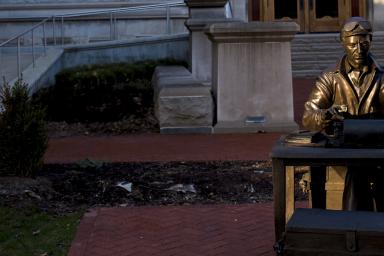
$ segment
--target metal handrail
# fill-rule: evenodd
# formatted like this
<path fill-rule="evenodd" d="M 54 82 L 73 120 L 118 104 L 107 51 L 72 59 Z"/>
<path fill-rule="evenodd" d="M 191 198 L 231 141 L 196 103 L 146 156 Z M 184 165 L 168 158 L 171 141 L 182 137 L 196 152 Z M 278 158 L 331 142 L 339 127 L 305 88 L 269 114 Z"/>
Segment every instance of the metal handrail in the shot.
<path fill-rule="evenodd" d="M 161 4 L 145 5 L 133 7 L 113 8 L 94 11 L 80 12 L 70 13 L 64 14 L 54 15 L 50 17 L 46 17 L 41 21 L 34 25 L 28 29 L 12 37 L 4 42 L 0 44 L 0 48 L 6 45 L 15 40 L 17 40 L 17 77 L 21 79 L 21 58 L 20 54 L 21 42 L 20 42 L 22 37 L 31 32 L 31 44 L 32 60 L 33 68 L 35 65 L 35 54 L 34 35 L 34 31 L 42 26 L 43 34 L 43 50 L 44 56 L 46 53 L 47 40 L 46 33 L 46 25 L 51 19 L 52 23 L 52 30 L 53 44 L 57 46 L 56 22 L 59 18 L 61 25 L 60 23 L 60 28 L 61 46 L 65 45 L 64 44 L 64 19 L 66 18 L 96 15 L 109 14 L 110 24 L 110 40 L 117 39 L 117 31 L 116 26 L 117 18 L 117 14 L 129 12 L 136 12 L 145 10 L 165 8 L 166 10 L 165 14 L 166 16 L 166 33 L 169 34 L 171 33 L 171 28 L 170 24 L 171 16 L 170 8 L 172 7 L 185 6 L 184 1 L 180 1 L 170 2 Z M 0 52 L 0 61 L 1 59 L 1 50 Z"/>
<path fill-rule="evenodd" d="M 51 18 L 46 18 L 25 31 L 14 36 L 4 42 L 0 44 L 0 48 L 1 47 L 7 44 L 12 41 L 16 40 L 19 37 L 23 36 L 28 33 L 35 29 L 36 28 L 40 26 L 44 23 L 50 19 L 52 18 L 50 17 Z"/>
<path fill-rule="evenodd" d="M 79 12 L 64 14 L 58 15 L 54 15 L 54 17 L 61 18 L 61 17 L 65 18 L 70 17 L 74 17 L 87 16 L 100 14 L 119 13 L 128 12 L 132 11 L 132 12 L 151 9 L 163 8 L 168 6 L 173 7 L 181 6 L 185 6 L 185 5 L 184 1 L 178 1 L 176 2 L 170 2 L 162 4 L 144 5 L 143 6 L 129 7 L 115 8 L 100 10 L 95 11 Z"/>

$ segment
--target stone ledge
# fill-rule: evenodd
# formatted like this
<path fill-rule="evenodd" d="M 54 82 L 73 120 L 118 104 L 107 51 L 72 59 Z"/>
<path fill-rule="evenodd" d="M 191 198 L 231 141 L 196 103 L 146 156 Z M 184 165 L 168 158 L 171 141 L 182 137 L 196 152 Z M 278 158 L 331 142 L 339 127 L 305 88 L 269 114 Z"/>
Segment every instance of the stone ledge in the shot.
<path fill-rule="evenodd" d="M 172 88 L 176 91 L 180 89 L 195 88 L 202 87 L 203 85 L 190 76 L 192 75 L 185 76 L 179 73 L 173 73 L 176 75 L 172 76 L 161 76 L 152 80 L 152 84 L 154 89 L 154 94 L 155 100 L 158 96 L 160 91 L 166 88 Z"/>
<path fill-rule="evenodd" d="M 189 80 L 191 76 L 190 72 L 184 67 L 182 66 L 157 66 L 153 74 L 151 82 L 154 89 L 154 96 L 156 100 L 156 98 L 160 89 L 163 87 L 167 87 L 167 85 L 174 86 L 181 85 L 184 83 L 179 81 L 184 79 L 182 78 L 186 78 L 189 83 Z M 177 84 L 175 83 L 175 79 L 179 79 L 178 83 Z"/>
<path fill-rule="evenodd" d="M 213 133 L 253 133 L 276 132 L 291 132 L 296 130 L 300 127 L 293 121 L 291 122 L 282 122 L 276 123 L 272 122 L 268 122 L 260 124 L 247 124 L 244 122 L 220 122 L 215 125 L 213 129 Z"/>
<path fill-rule="evenodd" d="M 227 22 L 221 23 L 212 24 L 206 27 L 205 32 L 208 36 L 213 42 L 233 42 L 237 43 L 242 42 L 274 42 L 291 41 L 299 30 L 299 26 L 293 22 L 248 22 L 250 23 L 242 22 Z"/>
<path fill-rule="evenodd" d="M 176 66 L 157 66 L 155 69 L 153 76 L 153 78 L 158 78 L 162 77 L 173 76 L 176 74 L 179 76 L 190 76 L 190 72 L 184 67 L 182 66 L 178 66 L 174 65 Z"/>
<path fill-rule="evenodd" d="M 185 26 L 191 31 L 201 31 L 205 30 L 206 27 L 213 24 L 221 23 L 236 22 L 240 22 L 240 20 L 239 19 L 217 18 L 191 18 L 193 19 L 189 19 L 185 22 Z"/>
<path fill-rule="evenodd" d="M 212 133 L 212 126 L 209 126 L 205 127 L 164 127 L 160 128 L 160 133 L 163 134 L 207 134 Z"/>

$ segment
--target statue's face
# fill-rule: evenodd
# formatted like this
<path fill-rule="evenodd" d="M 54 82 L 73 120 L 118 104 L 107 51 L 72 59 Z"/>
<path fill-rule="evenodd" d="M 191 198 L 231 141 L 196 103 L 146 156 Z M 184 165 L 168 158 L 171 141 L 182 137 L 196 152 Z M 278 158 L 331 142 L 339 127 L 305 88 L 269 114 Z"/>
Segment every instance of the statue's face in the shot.
<path fill-rule="evenodd" d="M 368 35 L 354 35 L 347 37 L 343 38 L 343 45 L 346 52 L 347 58 L 350 64 L 351 64 L 356 68 L 360 68 L 363 64 L 367 63 L 369 50 L 370 48 L 371 43 L 370 36 Z"/>

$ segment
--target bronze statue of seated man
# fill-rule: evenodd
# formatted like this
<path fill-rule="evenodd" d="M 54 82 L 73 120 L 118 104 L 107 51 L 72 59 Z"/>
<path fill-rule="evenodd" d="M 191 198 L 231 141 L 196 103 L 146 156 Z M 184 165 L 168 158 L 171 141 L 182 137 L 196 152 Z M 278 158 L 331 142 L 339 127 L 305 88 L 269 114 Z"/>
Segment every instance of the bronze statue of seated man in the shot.
<path fill-rule="evenodd" d="M 305 109 L 303 117 L 303 124 L 305 128 L 314 131 L 323 131 L 327 133 L 332 132 L 332 123 L 342 120 L 345 115 L 356 118 L 361 116 L 374 118 L 384 113 L 384 91 L 383 70 L 378 64 L 370 53 L 370 49 L 372 38 L 372 30 L 370 22 L 361 17 L 353 17 L 346 20 L 341 30 L 340 37 L 341 43 L 345 50 L 345 54 L 339 61 L 335 67 L 324 72 L 318 77 L 307 102 L 305 104 Z M 343 196 L 343 210 L 371 210 L 384 211 L 384 176 L 380 167 L 376 166 L 349 166 L 346 175 Z"/>

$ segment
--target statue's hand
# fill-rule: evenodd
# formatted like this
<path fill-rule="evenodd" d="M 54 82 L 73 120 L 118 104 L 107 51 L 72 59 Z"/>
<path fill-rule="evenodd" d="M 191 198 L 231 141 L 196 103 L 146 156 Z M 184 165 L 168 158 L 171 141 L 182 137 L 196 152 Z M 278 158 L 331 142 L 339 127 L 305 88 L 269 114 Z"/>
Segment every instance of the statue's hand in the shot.
<path fill-rule="evenodd" d="M 334 121 L 340 121 L 344 119 L 343 113 L 346 112 L 347 112 L 347 107 L 344 105 L 333 105 L 333 106 L 327 109 L 325 109 L 321 110 L 321 114 L 317 117 L 319 118 L 317 122 L 324 128 L 329 127 L 331 126 Z"/>
<path fill-rule="evenodd" d="M 332 121 L 338 120 L 340 121 L 344 119 L 343 113 L 347 112 L 347 106 L 345 105 L 333 105 L 332 107 L 328 108 L 325 112 L 325 120 Z"/>

